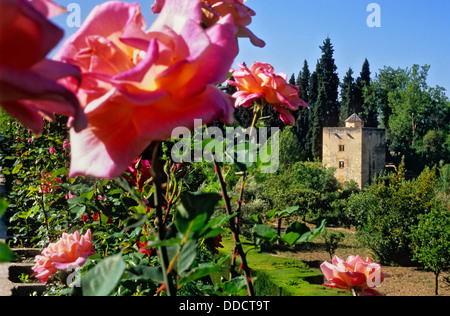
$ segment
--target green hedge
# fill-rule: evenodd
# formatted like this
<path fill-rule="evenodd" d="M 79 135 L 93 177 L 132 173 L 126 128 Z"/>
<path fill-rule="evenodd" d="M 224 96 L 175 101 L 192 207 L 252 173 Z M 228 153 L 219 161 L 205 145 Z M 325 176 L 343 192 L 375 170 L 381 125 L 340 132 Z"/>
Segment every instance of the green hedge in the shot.
<path fill-rule="evenodd" d="M 243 243 L 244 251 L 247 252 L 247 259 L 255 278 L 255 291 L 258 296 L 338 296 L 349 295 L 344 291 L 334 290 L 322 286 L 324 279 L 322 272 L 318 269 L 307 266 L 304 262 L 287 258 L 273 256 L 269 254 L 259 252 L 259 249 L 254 248 L 254 244 L 243 238 Z M 230 254 L 233 246 L 233 242 L 231 236 L 223 236 L 223 249 L 221 249 L 221 254 L 226 255 Z M 229 274 L 228 266 L 222 271 L 220 276 L 216 274 L 215 278 L 220 279 L 220 277 L 228 278 Z"/>

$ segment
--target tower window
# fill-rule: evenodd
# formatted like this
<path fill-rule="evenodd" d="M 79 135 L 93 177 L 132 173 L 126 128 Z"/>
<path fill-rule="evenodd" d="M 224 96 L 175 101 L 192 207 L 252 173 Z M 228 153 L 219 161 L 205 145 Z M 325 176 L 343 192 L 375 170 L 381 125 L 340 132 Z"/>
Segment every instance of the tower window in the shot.
<path fill-rule="evenodd" d="M 343 161 L 339 161 L 339 167 L 340 169 L 344 169 L 345 167 L 345 162 Z"/>
<path fill-rule="evenodd" d="M 345 150 L 345 145 L 339 145 L 339 152 L 344 152 Z"/>

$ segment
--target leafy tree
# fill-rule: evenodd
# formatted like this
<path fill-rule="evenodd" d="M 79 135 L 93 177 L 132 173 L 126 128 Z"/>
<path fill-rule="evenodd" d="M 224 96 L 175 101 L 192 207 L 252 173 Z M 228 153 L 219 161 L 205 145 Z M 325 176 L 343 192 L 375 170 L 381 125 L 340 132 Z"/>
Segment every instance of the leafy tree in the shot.
<path fill-rule="evenodd" d="M 425 268 L 434 272 L 435 276 L 435 294 L 439 295 L 439 276 L 442 271 L 450 268 L 450 214 L 443 205 L 441 206 L 438 205 L 428 213 L 419 216 L 419 223 L 416 229 L 412 233 L 413 248 L 414 254 L 414 259 L 423 264 Z"/>
<path fill-rule="evenodd" d="M 292 126 L 288 126 L 281 132 L 280 137 L 280 151 L 279 155 L 280 163 L 289 164 L 291 165 L 295 163 L 300 160 L 300 144 Z"/>
<path fill-rule="evenodd" d="M 380 115 L 381 126 L 387 130 L 387 144 L 390 151 L 395 153 L 398 158 L 405 155 L 408 169 L 422 170 L 423 166 L 436 164 L 441 160 L 448 161 L 449 153 L 447 142 L 450 131 L 450 127 L 448 123 L 450 119 L 450 103 L 442 88 L 438 86 L 433 88 L 428 86 L 427 81 L 429 66 L 415 65 L 411 68 L 395 70 L 389 67 L 382 69 L 376 79 L 369 88 L 364 89 L 366 100 L 377 105 Z"/>

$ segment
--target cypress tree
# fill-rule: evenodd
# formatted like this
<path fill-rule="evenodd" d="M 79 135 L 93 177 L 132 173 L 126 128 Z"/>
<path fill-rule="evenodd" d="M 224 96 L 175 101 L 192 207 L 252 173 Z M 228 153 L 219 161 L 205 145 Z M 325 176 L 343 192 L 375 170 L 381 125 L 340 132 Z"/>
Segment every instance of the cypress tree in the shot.
<path fill-rule="evenodd" d="M 296 83 L 300 90 L 301 97 L 304 101 L 308 103 L 309 101 L 308 94 L 309 96 L 309 84 L 311 73 L 310 73 L 308 64 L 306 60 L 305 59 L 303 67 L 296 81 Z"/>
<path fill-rule="evenodd" d="M 317 71 L 315 71 L 311 74 L 309 82 L 308 95 L 308 101 L 311 107 L 313 107 L 317 99 L 319 82 L 318 77 Z M 318 66 L 319 65 L 317 65 L 316 70 Z"/>
<path fill-rule="evenodd" d="M 341 85 L 341 94 L 340 92 L 341 99 L 340 118 L 341 126 L 344 126 L 345 120 L 349 117 L 354 113 L 357 113 L 356 105 L 355 100 L 355 95 L 356 85 L 354 81 L 352 68 L 349 69 L 345 76 Z"/>
<path fill-rule="evenodd" d="M 298 138 L 299 144 L 299 154 L 300 160 L 306 160 L 312 158 L 311 149 L 311 107 L 307 109 L 300 107 L 296 123 L 296 127 L 295 131 Z M 305 102 L 309 102 L 308 97 L 309 82 L 310 78 L 310 73 L 307 61 L 305 59 L 303 67 L 299 74 L 297 78 L 296 83 L 299 88 L 300 92 L 300 96 Z"/>
<path fill-rule="evenodd" d="M 370 64 L 366 57 L 366 59 L 363 64 L 362 69 L 360 75 L 360 81 L 363 86 L 365 86 L 369 85 L 371 81 L 371 77 Z"/>
<path fill-rule="evenodd" d="M 337 68 L 333 56 L 334 50 L 330 38 L 327 38 L 320 47 L 322 51 L 321 59 L 317 63 L 315 72 L 311 75 L 309 83 L 309 93 L 308 97 L 311 107 L 310 130 L 311 150 L 313 158 L 322 158 L 322 133 L 323 127 L 336 127 L 339 125 L 340 107 L 338 99 L 339 78 L 337 72 Z"/>
<path fill-rule="evenodd" d="M 290 78 L 289 82 L 288 83 L 292 85 L 296 85 L 296 83 L 295 74 L 293 73 Z"/>
<path fill-rule="evenodd" d="M 339 76 L 338 78 L 337 68 L 333 57 L 334 49 L 330 39 L 328 37 L 320 48 L 322 51 L 322 56 L 319 62 L 318 72 L 319 86 L 323 85 L 325 96 L 324 95 L 323 114 L 323 126 L 331 127 L 335 127 L 339 125 L 340 105 L 338 101 Z"/>
<path fill-rule="evenodd" d="M 355 103 L 356 107 L 355 112 L 365 121 L 365 126 L 370 127 L 378 127 L 378 118 L 376 106 L 373 101 L 373 98 L 371 88 L 371 77 L 370 64 L 366 57 L 363 64 L 362 69 L 360 75 L 356 80 L 355 93 Z"/>
<path fill-rule="evenodd" d="M 311 149 L 313 158 L 315 159 L 317 158 L 321 160 L 322 158 L 322 142 L 323 136 L 322 132 L 324 125 L 325 117 L 324 112 L 325 106 L 327 102 L 326 89 L 326 85 L 324 82 L 320 82 L 319 85 L 316 102 L 314 103 L 312 124 L 311 131 Z"/>

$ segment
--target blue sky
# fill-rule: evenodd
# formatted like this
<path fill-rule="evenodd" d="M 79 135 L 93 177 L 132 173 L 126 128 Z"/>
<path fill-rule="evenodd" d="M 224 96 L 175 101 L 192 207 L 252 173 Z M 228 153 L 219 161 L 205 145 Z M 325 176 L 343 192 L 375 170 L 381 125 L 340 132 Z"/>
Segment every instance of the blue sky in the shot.
<path fill-rule="evenodd" d="M 306 58 L 312 72 L 321 54 L 320 47 L 326 38 L 330 37 L 335 49 L 335 59 L 341 81 L 350 66 L 353 70 L 355 77 L 359 75 L 364 59 L 368 59 L 371 66 L 372 78 L 384 66 L 407 68 L 415 64 L 431 66 L 428 79 L 429 86 L 439 85 L 450 91 L 450 1 L 446 0 L 295 0 L 249 0 L 245 3 L 257 13 L 249 27 L 256 35 L 265 40 L 267 44 L 265 48 L 254 47 L 245 39 L 240 39 L 240 52 L 235 62 L 245 62 L 249 65 L 256 61 L 267 62 L 273 65 L 276 71 L 298 75 Z M 97 0 L 55 0 L 64 6 L 75 2 L 80 5 L 83 21 L 94 6 L 105 1 Z M 370 3 L 377 3 L 380 8 L 381 27 L 369 27 L 366 21 L 371 12 L 366 11 Z M 125 1 L 138 2 L 142 5 L 142 10 L 150 25 L 155 17 L 151 15 L 150 6 L 154 0 Z M 53 20 L 66 30 L 66 37 L 77 30 L 66 26 L 67 16 L 63 15 Z"/>

